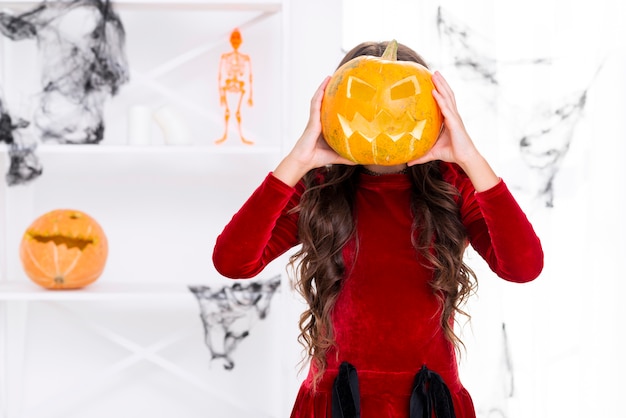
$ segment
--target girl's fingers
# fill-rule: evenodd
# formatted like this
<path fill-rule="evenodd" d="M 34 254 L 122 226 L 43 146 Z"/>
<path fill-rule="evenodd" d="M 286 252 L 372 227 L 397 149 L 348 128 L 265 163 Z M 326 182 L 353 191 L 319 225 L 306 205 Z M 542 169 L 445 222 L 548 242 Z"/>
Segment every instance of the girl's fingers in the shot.
<path fill-rule="evenodd" d="M 454 92 L 453 91 L 441 73 L 436 70 L 432 78 L 436 88 L 444 96 L 450 98 L 453 103 L 455 102 Z"/>
<path fill-rule="evenodd" d="M 312 105 L 315 104 L 321 104 L 325 90 L 325 89 L 327 85 L 330 80 L 330 76 L 327 76 L 320 85 L 316 91 L 312 99 Z M 319 108 L 319 106 L 316 107 Z"/>
<path fill-rule="evenodd" d="M 327 76 L 320 85 L 313 96 L 311 100 L 310 107 L 310 116 L 308 125 L 310 126 L 312 123 L 317 125 L 320 121 L 320 117 L 321 107 L 325 90 L 325 89 L 331 77 Z"/>
<path fill-rule="evenodd" d="M 458 128 L 462 123 L 456 104 L 454 93 L 449 85 L 439 72 L 435 72 L 433 79 L 436 88 L 432 93 L 444 117 L 445 122 L 450 128 L 454 127 Z"/>
<path fill-rule="evenodd" d="M 331 77 L 326 77 L 320 85 L 316 91 L 311 99 L 310 104 L 310 113 L 309 120 L 305 129 L 306 130 L 313 128 L 319 129 L 320 121 L 320 116 L 321 106 L 325 90 L 326 87 Z"/>
<path fill-rule="evenodd" d="M 433 90 L 432 94 L 436 101 L 443 115 L 445 120 L 449 120 L 456 114 L 454 106 L 437 90 Z"/>

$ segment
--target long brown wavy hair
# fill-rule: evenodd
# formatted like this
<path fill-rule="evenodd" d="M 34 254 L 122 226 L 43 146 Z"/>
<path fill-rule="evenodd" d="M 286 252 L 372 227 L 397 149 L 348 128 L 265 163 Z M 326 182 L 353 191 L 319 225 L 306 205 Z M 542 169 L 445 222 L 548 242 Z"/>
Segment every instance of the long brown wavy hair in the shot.
<path fill-rule="evenodd" d="M 356 232 L 353 216 L 359 166 L 334 165 L 311 170 L 303 179 L 305 190 L 295 211 L 299 212 L 299 236 L 302 244 L 299 250 L 290 257 L 290 264 L 297 274 L 296 289 L 304 298 L 309 308 L 301 314 L 299 322 L 300 331 L 299 340 L 315 367 L 314 386 L 319 380 L 327 367 L 326 352 L 335 344 L 331 315 L 337 297 L 341 289 L 345 271 L 342 249 Z M 467 244 L 467 235 L 460 218 L 458 202 L 459 192 L 453 186 L 443 180 L 438 160 L 413 166 L 408 169 L 412 183 L 413 243 L 417 253 L 424 257 L 428 266 L 435 272 L 431 287 L 441 303 L 441 324 L 447 338 L 458 350 L 463 343 L 453 331 L 455 311 L 469 318 L 470 316 L 460 308 L 475 288 L 476 278 L 473 272 L 462 260 Z M 358 45 L 346 54 L 339 66 L 360 55 L 381 56 L 388 43 L 367 42 Z M 416 52 L 402 44 L 398 44 L 397 60 L 414 61 L 426 66 L 425 61 Z"/>

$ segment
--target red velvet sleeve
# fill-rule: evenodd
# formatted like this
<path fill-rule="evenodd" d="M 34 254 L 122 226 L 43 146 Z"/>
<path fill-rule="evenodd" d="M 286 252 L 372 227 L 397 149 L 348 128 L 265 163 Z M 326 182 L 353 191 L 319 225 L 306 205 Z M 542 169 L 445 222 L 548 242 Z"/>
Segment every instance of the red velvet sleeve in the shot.
<path fill-rule="evenodd" d="M 503 279 L 514 282 L 527 282 L 536 278 L 541 272 L 543 268 L 543 252 L 541 244 L 531 224 L 506 185 L 502 180 L 488 191 L 476 192 L 470 180 L 460 168 L 450 165 L 444 172 L 444 177 L 458 188 L 461 194 L 460 200 L 462 221 L 466 228 L 472 246 L 486 261 L 491 269 Z"/>
<path fill-rule="evenodd" d="M 219 273 L 230 278 L 249 278 L 258 274 L 273 260 L 294 246 L 298 244 L 297 229 L 297 215 L 288 213 L 297 204 L 301 191 L 297 188 L 293 188 L 280 181 L 270 173 L 234 216 L 217 238 L 213 253 L 213 263 Z"/>

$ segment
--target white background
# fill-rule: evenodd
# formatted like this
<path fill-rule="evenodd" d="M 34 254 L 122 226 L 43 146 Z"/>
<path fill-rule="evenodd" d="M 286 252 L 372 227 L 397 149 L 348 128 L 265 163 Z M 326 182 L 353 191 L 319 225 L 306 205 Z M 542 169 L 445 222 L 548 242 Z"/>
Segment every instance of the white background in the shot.
<path fill-rule="evenodd" d="M 257 322 L 235 353 L 236 369 L 230 372 L 209 361 L 195 302 L 184 287 L 188 284 L 229 284 L 215 274 L 209 260 L 214 237 L 247 196 L 299 136 L 307 120 L 309 100 L 321 80 L 333 70 L 345 51 L 363 40 L 397 40 L 414 48 L 450 81 L 468 129 L 476 143 L 524 206 L 544 245 L 547 266 L 539 279 L 527 285 L 509 285 L 494 277 L 473 253 L 467 257 L 479 276 L 479 291 L 468 307 L 474 319 L 461 330 L 468 349 L 461 360 L 462 376 L 481 417 L 619 417 L 625 367 L 619 344 L 624 328 L 620 303 L 624 292 L 622 261 L 625 253 L 624 188 L 625 85 L 624 5 L 617 1 L 451 1 L 283 1 L 283 12 L 243 32 L 242 51 L 251 55 L 255 71 L 255 107 L 245 110 L 244 119 L 256 142 L 254 152 L 240 147 L 234 135 L 228 153 L 214 153 L 210 142 L 221 133 L 221 110 L 213 93 L 218 54 L 227 50 L 230 22 L 221 15 L 211 24 L 209 15 L 181 18 L 171 27 L 146 18 L 146 8 L 126 9 L 130 63 L 135 77 L 107 107 L 107 136 L 100 147 L 111 146 L 107 152 L 42 152 L 45 174 L 31 186 L 15 189 L 1 186 L 2 282 L 28 283 L 16 259 L 20 233 L 37 214 L 61 205 L 83 208 L 101 221 L 112 242 L 108 268 L 97 284 L 123 283 L 174 286 L 162 294 L 107 293 L 77 300 L 2 302 L 2 335 L 19 336 L 24 346 L 5 340 L 2 345 L 0 413 L 4 417 L 184 416 L 189 417 L 287 417 L 304 372 L 297 374 L 300 353 L 295 325 L 302 306 L 290 289 L 281 259 L 258 279 L 282 272 L 286 280 L 267 320 Z M 194 103 L 197 107 L 180 110 L 194 129 L 197 148 L 164 150 L 156 128 L 153 150 L 118 150 L 128 142 L 125 128 L 128 108 L 135 103 L 157 106 L 174 97 L 147 88 L 140 75 L 163 60 L 164 46 L 169 52 L 200 51 L 181 71 L 163 82 L 187 98 L 172 104 Z M 546 208 L 534 195 L 543 178 L 522 161 L 518 145 L 520 135 L 531 130 L 542 115 L 536 109 L 555 110 L 563 100 L 586 89 L 588 93 L 583 115 L 573 127 L 572 141 L 554 180 L 554 207 Z M 499 81 L 497 88 L 453 63 L 459 48 L 436 30 L 439 6 L 458 27 L 466 28 L 477 63 L 493 60 Z M 2 41 L 3 94 L 13 99 L 14 109 L 24 113 L 28 101 L 6 91 L 38 78 L 5 58 L 23 52 L 34 61 L 34 46 Z M 549 56 L 550 64 L 530 65 L 528 61 Z M 507 324 L 508 354 L 504 350 L 502 323 Z M 198 116 L 201 108 L 209 109 L 206 119 Z M 16 370 L 15 361 L 22 359 L 23 367 Z M 8 86 L 6 79 L 23 81 Z"/>
<path fill-rule="evenodd" d="M 433 69 L 440 70 L 453 87 L 465 123 L 475 142 L 511 188 L 528 214 L 542 240 L 545 253 L 545 269 L 539 279 L 527 285 L 508 285 L 491 276 L 480 259 L 469 258 L 479 275 L 478 295 L 468 305 L 474 319 L 462 331 L 468 348 L 462 360 L 462 378 L 473 397 L 480 417 L 542 417 L 625 416 L 621 404 L 625 387 L 623 378 L 626 368 L 621 341 L 625 328 L 621 303 L 625 289 L 623 263 L 626 246 L 623 238 L 626 231 L 624 185 L 626 170 L 624 162 L 625 140 L 626 47 L 624 23 L 626 12 L 623 2 L 607 0 L 591 1 L 550 0 L 546 1 L 379 1 L 344 0 L 344 49 L 364 39 L 382 40 L 395 38 L 422 53 Z M 574 97 L 587 88 L 587 101 L 581 118 L 573 127 L 571 145 L 560 165 L 554 181 L 554 207 L 547 208 L 535 199 L 537 175 L 520 158 L 518 143 L 522 132 L 531 132 L 541 121 L 541 110 L 554 111 L 565 98 Z M 493 58 L 499 87 L 488 85 L 476 74 L 453 65 L 454 54 L 464 51 L 450 47 L 436 30 L 437 7 L 467 31 L 467 40 L 477 62 Z M 502 323 L 506 323 L 514 389 L 511 393 L 511 372 L 503 360 Z M 550 64 L 532 65 L 527 63 L 532 58 L 551 58 Z M 546 134 L 546 141 L 557 133 Z"/>

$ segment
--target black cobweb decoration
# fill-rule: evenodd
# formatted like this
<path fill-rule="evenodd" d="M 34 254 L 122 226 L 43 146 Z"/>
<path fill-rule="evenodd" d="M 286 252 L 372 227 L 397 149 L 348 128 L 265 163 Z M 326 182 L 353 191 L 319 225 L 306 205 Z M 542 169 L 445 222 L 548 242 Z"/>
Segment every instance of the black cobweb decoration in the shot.
<path fill-rule="evenodd" d="M 31 10 L 15 15 L 0 11 L 0 32 L 6 37 L 14 41 L 35 40 L 39 56 L 41 89 L 36 97 L 38 102 L 32 115 L 26 118 L 36 142 L 50 142 L 62 144 L 99 144 L 104 136 L 104 107 L 107 100 L 118 92 L 121 85 L 129 81 L 129 73 L 125 51 L 125 31 L 121 20 L 108 0 L 67 0 L 63 1 L 44 1 Z M 18 166 L 32 166 L 34 146 L 21 144 L 14 140 L 16 146 L 22 145 L 11 157 Z M 28 171 L 15 169 L 12 174 L 13 184 L 24 183 L 37 176 L 21 175 Z"/>
<path fill-rule="evenodd" d="M 539 179 L 535 197 L 547 207 L 552 208 L 554 204 L 554 181 L 559 171 L 563 161 L 569 150 L 575 134 L 575 129 L 583 114 L 587 100 L 588 88 L 581 93 L 570 99 L 564 100 L 562 104 L 554 110 L 545 112 L 535 117 L 534 130 L 523 135 L 519 140 L 519 147 L 523 158 L 527 165 L 535 172 Z"/>
<path fill-rule="evenodd" d="M 225 370 L 232 370 L 235 364 L 232 356 L 239 343 L 250 334 L 250 330 L 256 321 L 265 319 L 269 311 L 272 298 L 280 286 L 281 280 L 279 275 L 263 281 L 252 281 L 237 282 L 232 285 L 220 287 L 202 286 L 189 286 L 190 291 L 196 296 L 200 309 L 200 316 L 204 330 L 205 343 L 211 353 L 211 360 L 222 359 Z"/>
<path fill-rule="evenodd" d="M 583 118 L 590 88 L 604 65 L 600 62 L 591 80 L 585 88 L 573 90 L 564 97 L 558 99 L 559 103 L 538 100 L 530 105 L 529 122 L 522 128 L 522 132 L 513 134 L 519 148 L 521 159 L 530 171 L 527 180 L 532 180 L 531 192 L 536 203 L 543 207 L 553 208 L 555 198 L 555 181 L 574 138 L 578 124 Z M 522 74 L 533 68 L 550 68 L 556 61 L 556 57 L 541 57 L 512 60 L 499 60 L 488 50 L 489 39 L 481 35 L 464 21 L 455 17 L 443 7 L 439 7 L 436 20 L 439 36 L 443 47 L 449 49 L 453 65 L 465 78 L 482 81 L 483 85 L 490 88 L 489 94 L 484 94 L 487 107 L 491 108 L 502 118 L 502 109 L 496 109 L 496 104 L 500 107 L 507 106 L 509 111 L 514 108 L 513 104 L 499 96 L 502 84 L 499 78 L 500 73 L 516 71 Z"/>
<path fill-rule="evenodd" d="M 42 174 L 43 170 L 40 162 L 35 152 L 36 144 L 24 144 L 20 139 L 20 130 L 27 128 L 29 123 L 21 118 L 15 121 L 5 108 L 2 98 L 0 96 L 0 143 L 6 143 L 9 147 L 9 152 L 10 164 L 9 169 L 6 175 L 6 180 L 9 185 L 15 185 L 30 181 Z"/>
<path fill-rule="evenodd" d="M 480 36 L 471 29 L 464 23 L 453 17 L 449 11 L 440 6 L 438 6 L 436 21 L 439 38 L 444 41 L 450 52 L 454 66 L 460 71 L 474 79 L 478 79 L 489 85 L 499 85 L 496 70 L 497 64 L 495 59 L 482 52 L 479 52 Z"/>

